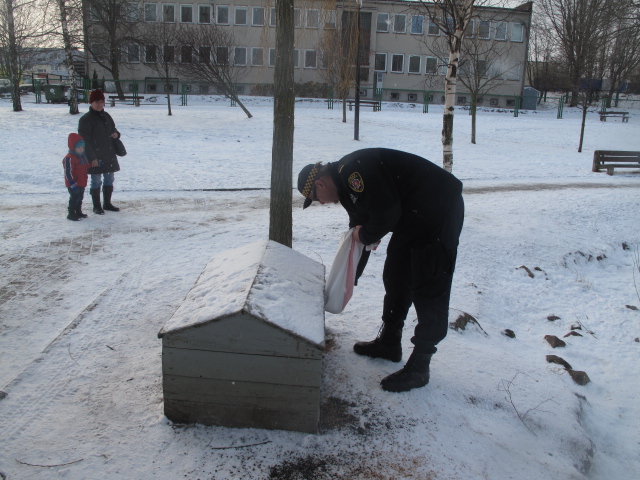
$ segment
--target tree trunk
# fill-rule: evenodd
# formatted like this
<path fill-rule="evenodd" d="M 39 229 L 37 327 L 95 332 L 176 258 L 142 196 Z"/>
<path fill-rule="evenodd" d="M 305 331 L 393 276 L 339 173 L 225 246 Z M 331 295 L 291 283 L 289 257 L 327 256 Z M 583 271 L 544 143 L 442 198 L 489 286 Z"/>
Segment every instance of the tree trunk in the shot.
<path fill-rule="evenodd" d="M 477 111 L 477 98 L 474 94 L 471 99 L 472 100 L 471 107 L 472 124 L 471 127 L 471 142 L 472 144 L 476 144 L 476 121 L 477 115 L 476 117 Z"/>
<path fill-rule="evenodd" d="M 443 167 L 446 171 L 451 172 L 453 165 L 453 130 L 457 76 L 457 70 L 459 63 L 460 47 L 459 36 L 457 41 L 452 42 L 453 48 L 451 49 L 445 82 L 445 101 L 443 117 L 442 142 L 443 146 Z M 463 33 L 456 31 L 456 36 Z"/>
<path fill-rule="evenodd" d="M 58 2 L 63 39 L 65 52 L 69 71 L 70 83 L 69 114 L 74 115 L 79 113 L 77 99 L 77 85 L 74 61 L 73 60 L 73 51 L 67 23 L 67 14 L 65 0 L 58 0 Z"/>
<path fill-rule="evenodd" d="M 347 96 L 345 95 L 343 99 L 342 97 L 342 112 L 343 116 L 342 121 L 343 123 L 347 123 Z"/>
<path fill-rule="evenodd" d="M 11 91 L 13 107 L 13 111 L 16 112 L 22 111 L 20 93 L 20 86 L 21 72 L 19 68 L 18 54 L 15 34 L 15 30 L 13 0 L 6 0 L 7 27 L 9 54 L 8 64 L 9 68 L 9 74 L 11 85 Z"/>
<path fill-rule="evenodd" d="M 578 148 L 578 152 L 581 153 L 583 144 L 585 127 L 587 113 L 588 105 L 588 93 L 585 92 L 584 102 L 582 106 L 582 117 L 580 137 L 579 147 Z"/>
<path fill-rule="evenodd" d="M 295 103 L 293 59 L 294 41 L 294 0 L 276 0 L 276 59 L 274 75 L 274 122 L 272 155 L 270 214 L 269 239 L 290 247 L 292 246 L 292 178 L 294 127 L 294 107 Z"/>

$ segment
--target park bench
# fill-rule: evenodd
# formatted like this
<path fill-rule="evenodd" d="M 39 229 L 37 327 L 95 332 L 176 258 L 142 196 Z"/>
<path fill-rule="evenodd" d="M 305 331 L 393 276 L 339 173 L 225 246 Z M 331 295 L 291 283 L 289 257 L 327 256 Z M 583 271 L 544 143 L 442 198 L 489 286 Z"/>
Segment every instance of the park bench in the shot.
<path fill-rule="evenodd" d="M 640 151 L 611 151 L 595 150 L 592 169 L 593 172 L 598 172 L 601 170 L 606 169 L 608 175 L 613 175 L 614 171 L 614 168 L 640 168 Z"/>
<path fill-rule="evenodd" d="M 109 95 L 108 98 L 109 98 L 111 107 L 115 107 L 117 103 L 124 103 L 131 104 L 136 106 L 140 106 L 140 101 L 144 99 L 144 96 L 125 96 L 121 98 L 117 95 Z"/>
<path fill-rule="evenodd" d="M 628 122 L 629 116 L 629 112 L 618 112 L 610 111 L 604 112 L 600 111 L 602 112 L 598 112 L 600 117 L 600 121 L 606 121 L 607 117 L 618 117 L 618 116 L 622 118 L 622 122 Z"/>
<path fill-rule="evenodd" d="M 376 111 L 380 111 L 381 109 L 381 102 L 373 100 L 360 100 L 359 103 L 361 107 L 363 106 L 372 107 L 374 112 Z M 350 99 L 346 101 L 348 102 L 347 103 L 351 112 L 353 105 L 355 105 L 355 100 L 351 99 Z"/>

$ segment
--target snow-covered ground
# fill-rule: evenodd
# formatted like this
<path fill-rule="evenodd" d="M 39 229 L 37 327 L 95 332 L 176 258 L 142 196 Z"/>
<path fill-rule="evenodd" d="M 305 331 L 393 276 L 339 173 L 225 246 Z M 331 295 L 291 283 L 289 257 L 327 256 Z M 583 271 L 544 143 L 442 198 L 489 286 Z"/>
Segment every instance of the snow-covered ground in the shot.
<path fill-rule="evenodd" d="M 114 203 L 123 210 L 74 222 L 65 219 L 68 195 L 63 183 L 61 162 L 69 133 L 75 131 L 79 116 L 70 116 L 66 105 L 34 105 L 27 96 L 23 112 L 12 113 L 10 101 L 0 100 L 0 391 L 0 479 L 418 479 L 425 480 L 580 479 L 633 480 L 640 473 L 640 258 L 640 176 L 638 170 L 618 170 L 614 176 L 590 172 L 594 149 L 640 150 L 640 108 L 631 107 L 630 123 L 600 122 L 594 111 L 588 114 L 584 152 L 578 153 L 580 114 L 569 108 L 559 120 L 553 107 L 535 112 L 480 111 L 477 145 L 470 144 L 470 116 L 460 109 L 455 116 L 454 172 L 465 184 L 466 214 L 451 302 L 450 322 L 467 312 L 480 323 L 461 332 L 451 330 L 433 359 L 430 385 L 404 394 L 383 393 L 378 382 L 400 365 L 354 355 L 353 342 L 373 339 L 379 329 L 383 290 L 381 277 L 387 238 L 372 257 L 348 307 L 339 315 L 326 314 L 327 351 L 323 360 L 321 434 L 171 424 L 163 415 L 160 332 L 214 254 L 268 237 L 272 104 L 268 99 L 245 98 L 254 119 L 216 97 L 193 97 L 169 117 L 163 104 L 109 108 L 129 153 L 116 177 Z M 361 111 L 360 142 L 353 140 L 352 111 L 343 125 L 339 108 L 327 110 L 324 101 L 297 101 L 293 178 L 306 163 L 335 160 L 355 149 L 376 146 L 402 149 L 441 162 L 442 108 L 384 104 L 382 112 Z M 316 205 L 302 212 L 302 197 L 294 190 L 294 249 L 330 267 L 339 235 L 348 227 L 342 207 Z M 546 355 L 558 355 L 592 380 L 585 386 L 578 385 L 561 365 L 546 362 Z M 575 327 L 581 336 L 565 337 L 566 347 L 553 349 L 543 338 L 548 334 L 562 338 Z M 405 328 L 404 359 L 410 354 L 410 332 L 416 320 L 412 311 Z M 505 329 L 514 330 L 515 339 L 502 335 Z"/>

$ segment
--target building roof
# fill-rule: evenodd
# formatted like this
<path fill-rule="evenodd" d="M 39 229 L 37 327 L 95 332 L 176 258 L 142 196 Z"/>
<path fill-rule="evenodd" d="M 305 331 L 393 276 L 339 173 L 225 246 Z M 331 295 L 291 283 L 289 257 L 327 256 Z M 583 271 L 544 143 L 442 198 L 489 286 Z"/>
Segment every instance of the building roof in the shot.
<path fill-rule="evenodd" d="M 202 272 L 198 280 L 176 312 L 159 333 L 159 337 L 233 316 L 242 312 L 250 315 L 317 346 L 324 346 L 324 266 L 287 247 L 272 241 L 260 241 L 222 252 L 213 257 Z"/>

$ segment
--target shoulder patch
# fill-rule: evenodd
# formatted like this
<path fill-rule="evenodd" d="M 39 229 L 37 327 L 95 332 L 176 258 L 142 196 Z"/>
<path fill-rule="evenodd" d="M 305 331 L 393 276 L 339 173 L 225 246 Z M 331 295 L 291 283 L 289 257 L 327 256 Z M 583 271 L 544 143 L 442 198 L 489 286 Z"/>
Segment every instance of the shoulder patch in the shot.
<path fill-rule="evenodd" d="M 364 185 L 363 180 L 359 172 L 354 172 L 349 176 L 348 181 L 348 183 L 351 189 L 356 192 L 359 193 L 363 192 L 364 188 Z"/>

